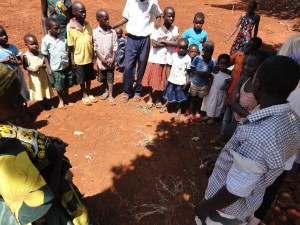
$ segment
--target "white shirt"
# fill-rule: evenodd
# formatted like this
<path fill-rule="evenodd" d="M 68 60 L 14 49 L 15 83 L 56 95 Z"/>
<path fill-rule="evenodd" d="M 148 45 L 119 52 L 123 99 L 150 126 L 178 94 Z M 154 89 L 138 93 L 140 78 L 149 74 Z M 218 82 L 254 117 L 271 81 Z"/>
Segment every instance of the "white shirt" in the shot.
<path fill-rule="evenodd" d="M 137 36 L 144 37 L 149 36 L 153 28 L 153 16 L 158 17 L 162 15 L 162 11 L 159 7 L 158 2 L 157 0 L 144 0 L 146 1 L 142 2 L 139 0 L 127 0 L 122 16 L 128 20 L 126 27 L 127 32 L 130 34 Z"/>
<path fill-rule="evenodd" d="M 150 51 L 148 61 L 152 63 L 162 64 L 166 64 L 166 62 L 170 61 L 170 58 L 174 52 L 174 46 L 168 46 L 164 47 L 152 47 Z M 169 30 L 168 29 L 166 33 L 161 29 L 163 28 L 155 29 L 154 29 L 151 35 L 151 39 L 153 40 L 164 39 L 169 41 L 174 37 L 179 35 L 178 29 L 177 27 L 172 25 Z"/>
<path fill-rule="evenodd" d="M 173 53 L 171 57 L 167 64 L 172 65 L 172 66 L 168 80 L 170 82 L 174 84 L 181 85 L 187 84 L 186 83 L 186 76 L 187 70 L 191 69 L 191 58 L 187 55 L 183 56 L 179 56 L 177 53 Z"/>

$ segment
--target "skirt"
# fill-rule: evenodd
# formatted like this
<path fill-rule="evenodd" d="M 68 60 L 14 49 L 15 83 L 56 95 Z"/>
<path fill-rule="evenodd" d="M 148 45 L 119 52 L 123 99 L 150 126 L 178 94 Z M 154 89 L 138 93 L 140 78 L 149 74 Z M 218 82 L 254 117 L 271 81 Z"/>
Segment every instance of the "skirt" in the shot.
<path fill-rule="evenodd" d="M 166 85 L 165 91 L 163 97 L 168 103 L 172 103 L 176 102 L 178 103 L 182 102 L 187 101 L 188 97 L 188 93 L 182 90 L 183 85 L 177 85 L 170 82 L 167 82 L 167 87 Z"/>
<path fill-rule="evenodd" d="M 166 86 L 167 76 L 167 68 L 165 64 L 159 64 L 148 62 L 147 65 L 143 78 L 142 82 L 142 86 L 149 87 L 151 87 L 153 90 L 162 91 L 164 90 Z"/>

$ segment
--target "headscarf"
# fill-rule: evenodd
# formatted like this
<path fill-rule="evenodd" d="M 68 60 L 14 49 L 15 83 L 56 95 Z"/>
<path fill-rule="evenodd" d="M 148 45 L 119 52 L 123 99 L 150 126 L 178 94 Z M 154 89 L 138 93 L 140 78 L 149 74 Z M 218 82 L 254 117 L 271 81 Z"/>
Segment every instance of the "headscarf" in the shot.
<path fill-rule="evenodd" d="M 8 66 L 2 63 L 0 63 L 0 96 L 2 96 L 7 90 L 11 85 L 16 76 L 15 70 L 11 70 Z"/>

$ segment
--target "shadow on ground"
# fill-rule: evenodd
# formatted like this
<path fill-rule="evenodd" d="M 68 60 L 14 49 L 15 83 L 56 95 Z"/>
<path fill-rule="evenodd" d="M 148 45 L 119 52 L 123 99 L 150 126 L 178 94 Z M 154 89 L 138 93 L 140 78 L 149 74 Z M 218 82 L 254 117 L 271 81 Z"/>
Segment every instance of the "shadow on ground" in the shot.
<path fill-rule="evenodd" d="M 209 152 L 215 151 L 217 147 L 210 143 L 210 138 L 214 136 L 219 129 L 218 124 L 210 126 L 200 123 L 191 125 L 191 124 L 161 121 L 158 125 L 154 137 L 150 135 L 141 133 L 141 141 L 139 142 L 141 150 L 151 156 L 138 156 L 128 165 L 113 166 L 112 171 L 114 174 L 112 187 L 102 193 L 86 198 L 87 204 L 90 210 L 92 220 L 94 224 L 119 225 L 139 224 L 140 225 L 160 225 L 193 224 L 194 219 L 193 206 L 196 202 L 202 199 L 207 182 L 207 177 L 198 170 L 201 158 Z"/>
<path fill-rule="evenodd" d="M 300 1 L 298 0 L 284 0 L 280 1 L 268 0 L 258 0 L 258 13 L 270 17 L 274 17 L 281 20 L 294 19 L 296 19 L 294 24 L 292 26 L 292 30 L 300 32 L 300 26 L 299 22 L 300 14 Z M 221 4 L 207 4 L 213 7 L 220 8 L 229 10 L 233 10 L 233 6 L 235 10 L 240 10 L 245 11 L 247 10 L 247 6 L 250 1 L 248 0 L 239 0 L 235 2 L 236 3 L 223 5 Z"/>

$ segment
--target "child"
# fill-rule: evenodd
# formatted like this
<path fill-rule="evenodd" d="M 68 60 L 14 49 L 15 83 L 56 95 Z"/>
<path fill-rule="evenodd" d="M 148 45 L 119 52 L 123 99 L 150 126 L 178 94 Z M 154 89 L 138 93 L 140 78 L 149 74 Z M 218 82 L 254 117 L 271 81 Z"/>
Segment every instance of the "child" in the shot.
<path fill-rule="evenodd" d="M 254 27 L 254 35 L 252 36 L 256 37 L 258 32 L 258 28 L 260 20 L 260 15 L 256 13 L 255 12 L 255 11 L 257 7 L 257 2 L 254 0 L 248 4 L 248 8 L 247 13 L 244 13 L 239 19 L 237 23 L 233 29 L 229 37 L 227 38 L 226 43 L 227 43 L 240 26 L 241 24 L 241 28 L 230 50 L 230 55 L 234 54 L 237 51 L 241 51 L 250 39 L 252 35 L 252 31 Z"/>
<path fill-rule="evenodd" d="M 217 73 L 213 73 L 213 80 L 212 85 L 209 91 L 208 95 L 204 96 L 201 110 L 206 112 L 207 116 L 203 118 L 204 122 L 206 119 L 208 124 L 213 124 L 216 120 L 216 119 L 220 117 L 224 110 L 225 103 L 227 92 L 227 90 L 229 86 L 231 81 L 231 77 L 228 73 L 227 67 L 228 69 L 230 62 L 230 56 L 226 54 L 221 54 L 218 58 L 217 66 L 219 70 Z"/>
<path fill-rule="evenodd" d="M 154 103 L 153 102 L 153 91 L 158 91 L 159 95 L 154 105 L 158 108 L 162 108 L 162 92 L 166 88 L 167 75 L 169 72 L 169 66 L 165 63 L 167 63 L 174 52 L 174 47 L 178 45 L 178 29 L 176 26 L 172 25 L 174 21 L 175 17 L 175 10 L 171 7 L 165 7 L 163 16 L 164 20 L 164 24 L 159 29 L 155 29 L 151 34 L 152 48 L 151 48 L 145 73 L 142 82 L 143 86 L 149 87 L 149 99 L 147 103 L 147 108 L 152 108 Z"/>
<path fill-rule="evenodd" d="M 182 103 L 187 100 L 187 90 L 189 82 L 189 72 L 191 68 L 191 58 L 187 55 L 188 45 L 188 40 L 183 38 L 178 41 L 178 53 L 173 53 L 168 64 L 172 66 L 165 91 L 163 96 L 167 103 L 177 103 L 177 111 L 175 115 L 172 119 L 177 120 L 179 119 L 181 115 Z M 166 108 L 166 106 L 163 107 Z"/>
<path fill-rule="evenodd" d="M 25 45 L 27 46 L 28 50 L 23 57 L 23 65 L 24 69 L 28 71 L 29 79 L 30 99 L 33 100 L 40 101 L 40 105 L 41 109 L 49 110 L 51 108 L 48 103 L 47 99 L 51 99 L 53 96 L 53 91 L 47 74 L 45 69 L 46 67 L 45 61 L 43 55 L 39 51 L 39 47 L 38 42 L 35 36 L 31 34 L 26 34 L 24 38 Z"/>
<path fill-rule="evenodd" d="M 190 79 L 191 83 L 190 89 L 189 91 L 191 96 L 190 109 L 191 114 L 187 116 L 186 120 L 188 121 L 194 119 L 194 114 L 197 119 L 201 119 L 201 115 L 199 109 L 202 103 L 203 97 L 208 94 L 209 88 L 209 79 L 212 72 L 216 65 L 216 60 L 212 56 L 214 49 L 214 43 L 210 41 L 204 42 L 203 51 L 203 55 L 196 56 L 192 62 L 192 67 Z M 200 97 L 200 101 L 196 100 L 196 97 Z M 196 107 L 198 101 L 199 102 L 199 106 Z"/>
<path fill-rule="evenodd" d="M 259 109 L 248 116 L 238 127 L 235 134 L 225 146 L 222 151 L 217 161 L 206 190 L 205 197 L 206 200 L 199 203 L 195 209 L 197 224 L 213 224 L 217 221 L 221 224 L 246 224 L 251 218 L 253 214 L 262 202 L 265 191 L 283 171 L 285 162 L 293 156 L 300 147 L 300 125 L 299 118 L 287 102 L 287 97 L 295 88 L 299 81 L 300 75 L 300 68 L 298 64 L 290 58 L 283 56 L 275 56 L 269 58 L 262 63 L 254 76 L 252 89 L 255 97 L 260 104 Z"/>
<path fill-rule="evenodd" d="M 44 56 L 47 68 L 48 74 L 49 76 L 53 76 L 54 80 L 54 87 L 58 94 L 59 101 L 58 108 L 64 108 L 66 104 L 71 106 L 74 104 L 69 102 L 69 89 L 73 84 L 73 74 L 70 69 L 69 64 L 68 49 L 65 37 L 61 35 L 61 31 L 60 26 L 58 20 L 51 18 L 46 18 L 46 26 L 49 33 L 43 38 L 41 51 Z"/>
<path fill-rule="evenodd" d="M 116 54 L 116 66 L 117 66 L 116 70 L 120 72 L 122 72 L 124 71 L 125 61 L 125 49 L 127 41 L 126 38 L 123 37 L 123 29 L 120 27 L 119 27 L 115 29 L 118 38 L 117 43 L 118 41 L 118 48 Z"/>
<path fill-rule="evenodd" d="M 67 26 L 67 43 L 70 48 L 71 56 L 71 63 L 76 73 L 77 78 L 77 82 L 80 86 L 83 96 L 82 101 L 84 105 L 89 106 L 98 101 L 94 96 L 90 94 L 91 80 L 95 79 L 93 67 L 93 52 L 92 33 L 92 29 L 90 24 L 85 21 L 86 15 L 86 10 L 84 5 L 80 2 L 74 2 L 72 5 L 72 11 L 75 18 L 72 18 Z"/>
<path fill-rule="evenodd" d="M 257 51 L 260 47 L 262 43 L 262 40 L 258 37 L 254 37 L 249 40 L 249 41 L 245 46 L 243 50 L 235 53 L 231 56 L 230 65 L 234 65 L 234 67 L 232 73 L 232 80 L 230 85 L 228 91 L 226 102 L 226 108 L 222 122 L 221 129 L 221 137 L 224 137 L 225 132 L 226 128 L 233 120 L 233 113 L 231 107 L 232 94 L 237 82 L 237 81 L 241 75 L 242 69 L 242 63 L 244 58 L 251 53 Z"/>
<path fill-rule="evenodd" d="M 96 13 L 96 18 L 99 23 L 99 27 L 93 30 L 93 38 L 94 50 L 96 54 L 97 58 L 97 62 L 99 69 L 99 81 L 104 83 L 105 87 L 105 93 L 100 96 L 100 100 L 105 100 L 109 98 L 110 105 L 112 106 L 116 105 L 115 99 L 113 97 L 113 84 L 114 80 L 115 58 L 115 54 L 117 50 L 117 36 L 115 30 L 111 29 L 109 23 L 109 15 L 104 9 L 99 9 Z"/>
<path fill-rule="evenodd" d="M 29 93 L 25 79 L 24 75 L 19 65 L 23 64 L 22 63 L 22 60 L 19 52 L 16 46 L 12 44 L 8 44 L 8 36 L 4 28 L 5 27 L 0 26 L 0 62 L 5 64 L 11 68 L 12 69 L 16 68 L 17 70 L 17 74 L 21 82 L 22 86 L 21 90 L 21 94 L 24 99 L 24 103 L 23 103 L 25 110 L 24 119 L 26 120 L 30 118 L 27 114 L 27 102 L 30 98 Z"/>
<path fill-rule="evenodd" d="M 199 52 L 201 52 L 203 47 L 204 41 L 205 43 L 208 39 L 208 36 L 206 31 L 202 29 L 202 27 L 204 23 L 204 14 L 201 12 L 199 12 L 195 14 L 193 22 L 194 23 L 194 27 L 187 30 L 182 34 L 182 38 L 187 38 L 189 42 L 189 46 L 193 44 L 197 44 L 199 48 Z"/>
<path fill-rule="evenodd" d="M 191 60 L 192 62 L 194 58 L 199 55 L 199 48 L 197 44 L 191 44 L 189 47 L 189 51 L 188 55 L 190 56 Z"/>

